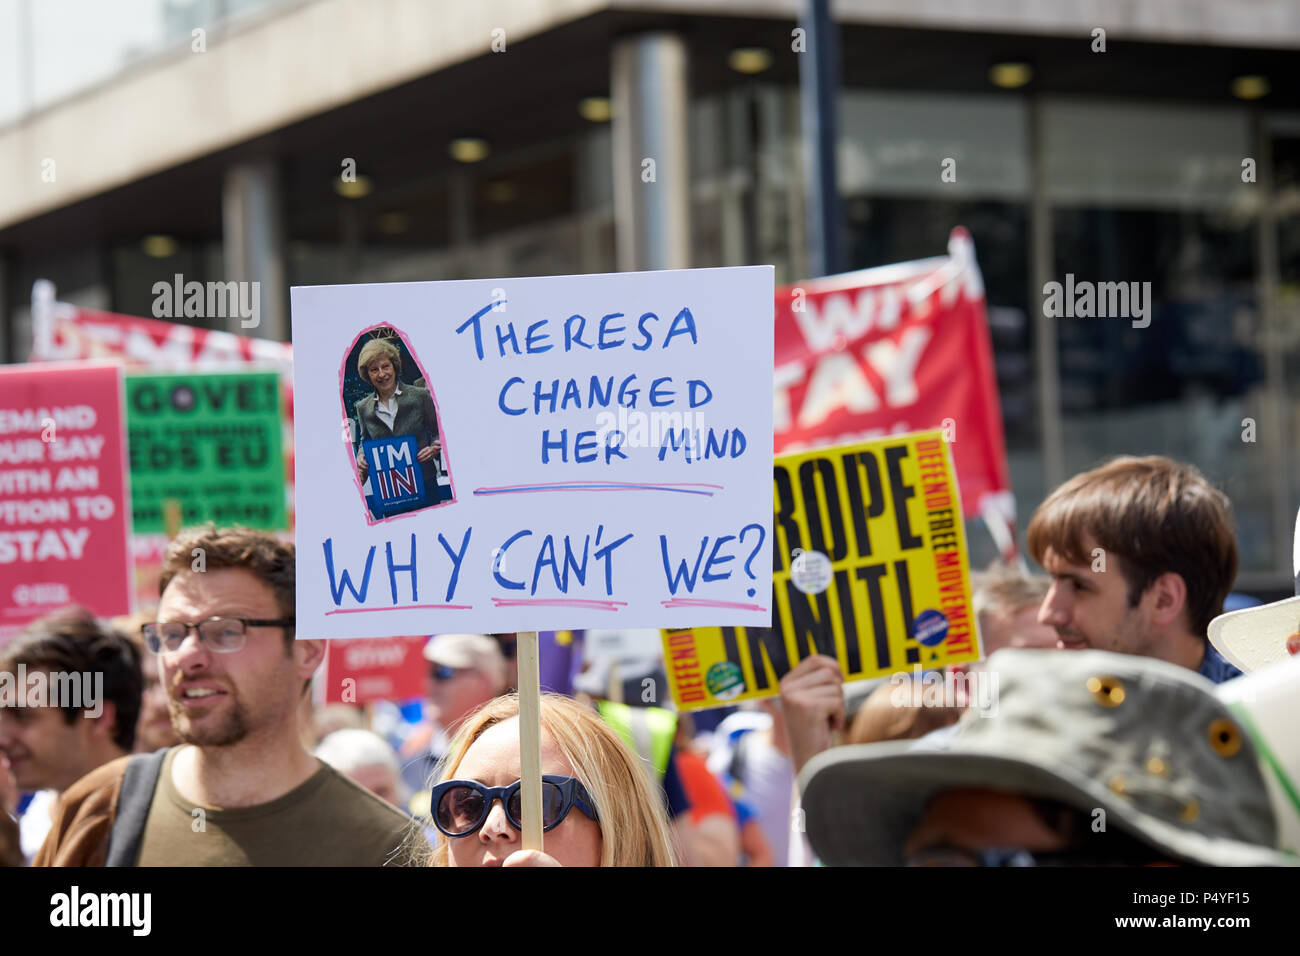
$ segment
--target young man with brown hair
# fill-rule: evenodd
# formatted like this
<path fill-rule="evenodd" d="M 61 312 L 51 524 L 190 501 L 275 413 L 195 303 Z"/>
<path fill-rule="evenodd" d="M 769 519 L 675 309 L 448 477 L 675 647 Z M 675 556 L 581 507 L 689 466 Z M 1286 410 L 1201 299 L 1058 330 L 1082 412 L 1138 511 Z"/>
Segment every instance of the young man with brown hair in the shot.
<path fill-rule="evenodd" d="M 101 624 L 88 610 L 73 606 L 31 622 L 15 640 L 0 651 L 0 754 L 19 791 L 36 791 L 20 819 L 22 853 L 25 860 L 34 857 L 51 826 L 51 813 L 58 795 L 91 771 L 132 752 L 141 702 L 142 677 L 139 650 L 124 637 Z"/>
<path fill-rule="evenodd" d="M 82 779 L 64 794 L 54 814 L 54 827 L 37 857 L 36 865 L 382 865 L 394 858 L 406 834 L 407 819 L 398 811 L 317 760 L 302 746 L 298 724 L 299 703 L 323 657 L 323 641 L 294 639 L 295 584 L 294 547 L 259 531 L 206 528 L 183 533 L 169 548 L 161 574 L 158 620 L 143 627 L 145 642 L 155 651 L 174 726 L 183 746 L 115 761 Z"/>
<path fill-rule="evenodd" d="M 1207 638 L 1209 623 L 1220 611 L 1237 573 L 1238 561 L 1230 503 L 1195 467 L 1157 456 L 1137 458 L 1125 456 L 1072 478 L 1054 491 L 1037 509 L 1028 528 L 1028 550 L 1052 577 L 1052 585 L 1041 606 L 1038 620 L 1056 628 L 1060 649 L 1094 648 L 1161 659 L 1196 671 L 1218 683 L 1240 674 L 1213 649 Z"/>

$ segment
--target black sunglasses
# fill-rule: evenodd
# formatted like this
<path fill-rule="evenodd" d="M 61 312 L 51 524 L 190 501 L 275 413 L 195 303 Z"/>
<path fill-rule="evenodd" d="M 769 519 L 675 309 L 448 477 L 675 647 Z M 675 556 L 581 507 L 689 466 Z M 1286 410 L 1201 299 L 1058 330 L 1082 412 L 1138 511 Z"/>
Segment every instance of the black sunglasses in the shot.
<path fill-rule="evenodd" d="M 498 798 L 502 801 L 507 819 L 516 830 L 522 831 L 521 781 L 505 787 L 489 787 L 472 780 L 448 780 L 433 787 L 431 797 L 433 821 L 441 833 L 454 838 L 469 836 L 479 830 L 488 817 L 492 805 Z M 582 783 L 575 778 L 558 775 L 542 775 L 543 832 L 548 831 L 559 825 L 574 806 L 593 821 L 598 821 L 595 805 Z"/>

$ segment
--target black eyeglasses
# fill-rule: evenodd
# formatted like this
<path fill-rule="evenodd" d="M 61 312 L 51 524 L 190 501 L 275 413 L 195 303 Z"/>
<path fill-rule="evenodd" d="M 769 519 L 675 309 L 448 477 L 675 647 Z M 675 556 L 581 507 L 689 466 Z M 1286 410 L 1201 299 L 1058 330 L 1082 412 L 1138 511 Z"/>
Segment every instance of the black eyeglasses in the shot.
<path fill-rule="evenodd" d="M 431 677 L 440 682 L 446 682 L 455 678 L 463 670 L 440 664 L 436 664 L 431 667 L 430 671 Z"/>
<path fill-rule="evenodd" d="M 294 624 L 294 618 L 268 619 L 255 619 L 214 617 L 197 623 L 175 622 L 146 623 L 141 627 L 141 634 L 150 652 L 158 653 L 162 650 L 173 652 L 179 649 L 192 629 L 196 629 L 200 640 L 216 653 L 232 653 L 242 649 L 246 642 L 246 630 L 248 626 L 288 627 Z"/>
<path fill-rule="evenodd" d="M 521 781 L 506 787 L 487 787 L 475 781 L 450 779 L 433 787 L 431 797 L 432 814 L 435 825 L 445 835 L 456 838 L 469 836 L 479 830 L 488 817 L 492 805 L 498 798 L 502 801 L 507 819 L 516 830 L 522 831 Z M 593 821 L 598 821 L 595 805 L 582 783 L 575 778 L 558 775 L 542 775 L 543 832 L 548 831 L 559 825 L 574 806 Z"/>

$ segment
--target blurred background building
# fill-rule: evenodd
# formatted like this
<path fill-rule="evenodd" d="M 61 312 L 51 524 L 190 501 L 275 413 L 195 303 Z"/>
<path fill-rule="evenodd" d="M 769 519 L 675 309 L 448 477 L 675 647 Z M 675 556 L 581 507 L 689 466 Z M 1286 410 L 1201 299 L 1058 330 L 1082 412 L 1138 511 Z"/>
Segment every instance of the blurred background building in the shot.
<path fill-rule="evenodd" d="M 659 228 L 678 266 L 775 264 L 778 284 L 809 275 L 799 89 L 798 0 L 0 0 L 0 361 L 23 361 L 30 343 L 28 300 L 34 279 L 52 279 L 67 302 L 150 316 L 155 281 L 261 279 L 265 336 L 286 336 L 288 285 L 599 272 L 627 268 L 628 220 L 650 215 L 618 197 L 641 177 L 638 143 L 658 144 L 658 181 L 681 200 Z M 1108 454 L 1159 452 L 1196 463 L 1233 497 L 1243 555 L 1239 590 L 1289 590 L 1292 519 L 1300 489 L 1300 113 L 1300 5 L 1293 0 L 1035 0 L 840 0 L 838 177 L 847 269 L 942 254 L 954 224 L 970 228 L 985 279 L 1011 467 L 1022 525 L 1049 488 Z M 1069 273 L 1086 280 L 1151 282 L 1154 300 L 1148 329 L 1115 319 L 1051 319 L 1042 314 L 1042 286 Z M 993 554 L 987 534 L 972 533 L 976 564 Z M 956 181 L 939 176 L 945 158 L 955 159 Z"/>

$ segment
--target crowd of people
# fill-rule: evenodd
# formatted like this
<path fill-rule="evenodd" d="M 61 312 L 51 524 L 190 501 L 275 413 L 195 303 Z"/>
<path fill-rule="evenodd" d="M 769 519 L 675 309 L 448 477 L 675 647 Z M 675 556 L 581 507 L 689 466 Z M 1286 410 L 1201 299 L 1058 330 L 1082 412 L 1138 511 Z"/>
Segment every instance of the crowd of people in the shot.
<path fill-rule="evenodd" d="M 1027 531 L 1028 551 L 1047 574 L 1001 565 L 972 576 L 983 661 L 951 668 L 958 695 L 915 694 L 918 673 L 847 686 L 838 660 L 810 655 L 781 678 L 779 696 L 722 712 L 680 713 L 596 680 L 570 696 L 543 694 L 540 711 L 544 850 L 523 850 L 515 634 L 439 634 L 426 643 L 427 683 L 420 720 L 392 720 L 396 707 L 313 706 L 312 682 L 325 654 L 324 641 L 295 639 L 294 548 L 271 535 L 239 528 L 193 528 L 174 540 L 163 565 L 158 606 L 133 618 L 102 622 L 76 608 L 43 618 L 0 650 L 0 672 L 102 673 L 101 699 L 92 706 L 0 706 L 0 864 L 41 866 L 232 865 L 635 866 L 1289 864 L 1297 859 L 1280 836 L 1296 811 L 1273 800 L 1252 731 L 1215 692 L 1215 684 L 1246 679 L 1206 638 L 1235 580 L 1238 561 L 1230 503 L 1195 468 L 1157 457 L 1117 459 L 1065 482 L 1040 505 Z M 190 564 L 197 548 L 207 556 L 204 571 Z"/>

